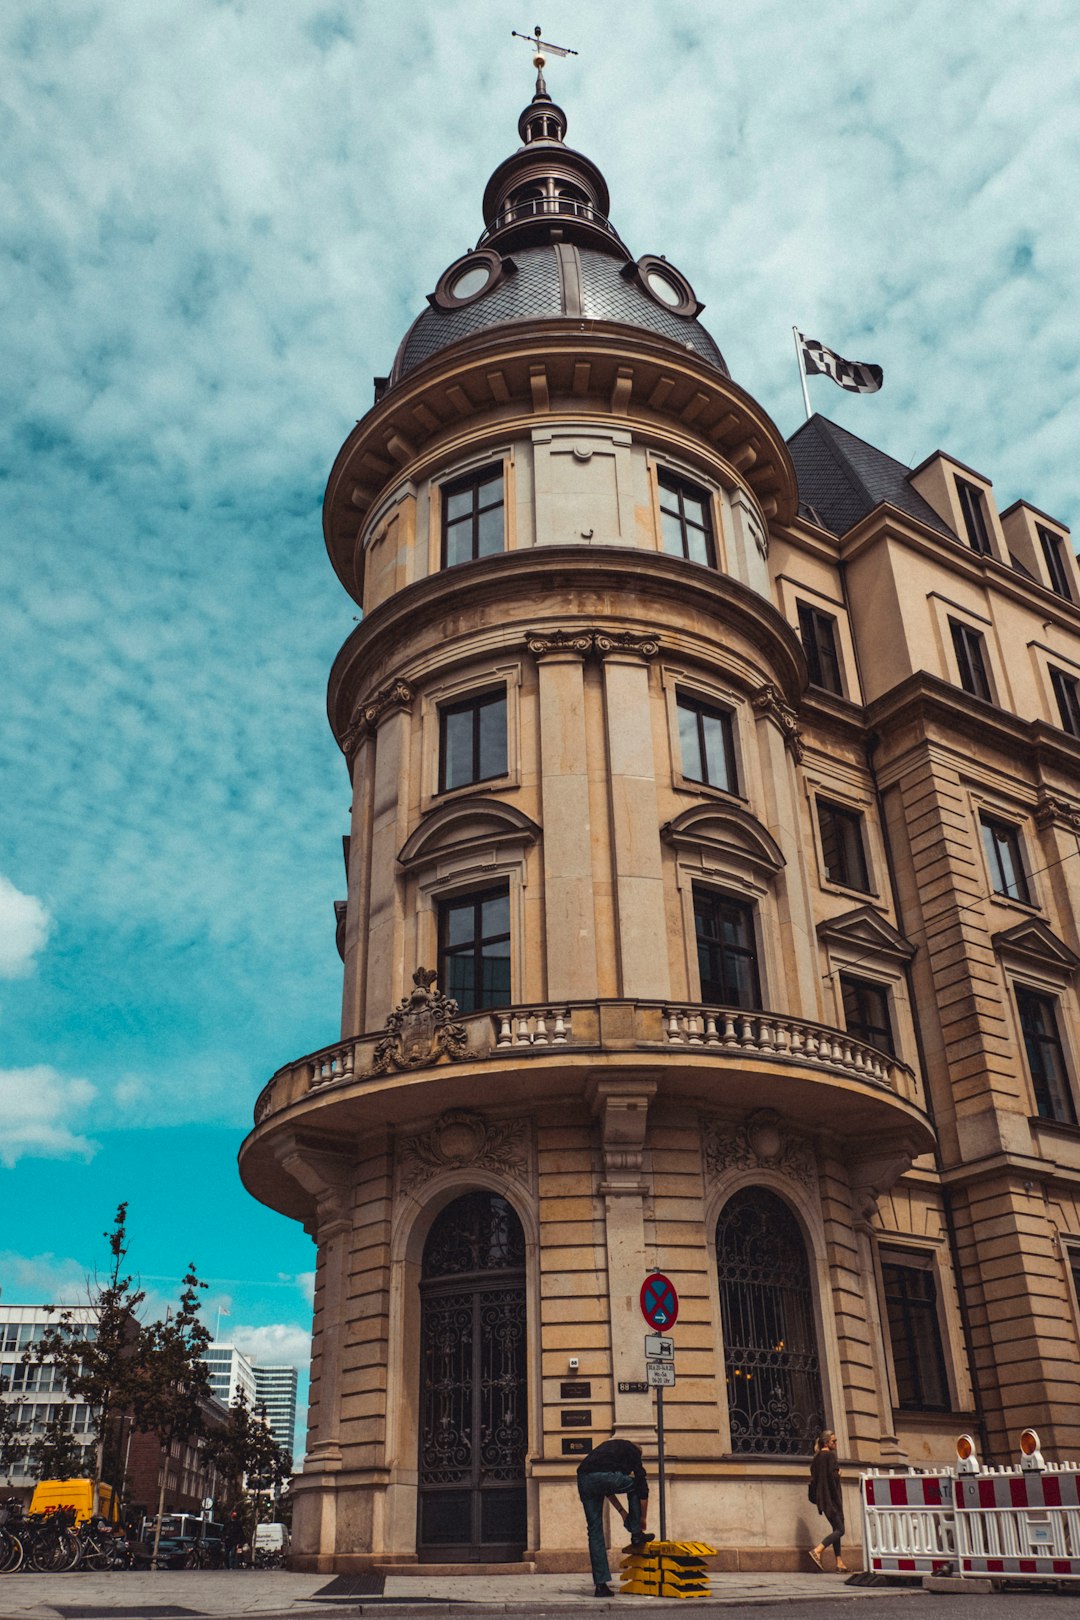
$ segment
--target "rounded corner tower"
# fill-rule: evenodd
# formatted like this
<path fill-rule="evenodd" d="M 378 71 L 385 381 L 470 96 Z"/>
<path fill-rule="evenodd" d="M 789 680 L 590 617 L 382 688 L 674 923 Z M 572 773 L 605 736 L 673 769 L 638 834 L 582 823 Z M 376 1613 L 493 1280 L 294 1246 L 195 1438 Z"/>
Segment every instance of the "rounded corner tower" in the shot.
<path fill-rule="evenodd" d="M 797 711 L 807 680 L 802 646 L 778 604 L 770 550 L 797 516 L 795 472 L 778 428 L 730 375 L 688 278 L 658 254 L 634 258 L 610 223 L 607 185 L 594 162 L 565 145 L 566 119 L 540 79 L 519 123 L 522 144 L 488 180 L 478 245 L 444 271 L 330 472 L 323 519 L 331 563 L 364 614 L 331 671 L 328 713 L 353 783 L 347 902 L 338 911 L 345 986 L 340 1040 L 281 1068 L 261 1093 L 240 1169 L 254 1196 L 306 1224 L 319 1246 L 308 1451 L 295 1491 L 294 1563 L 328 1571 L 425 1561 L 587 1568 L 574 1476 L 582 1452 L 614 1432 L 656 1451 L 653 1400 L 645 1391 L 638 1289 L 654 1267 L 675 1276 L 685 1301 L 676 1334 L 680 1384 L 670 1393 L 667 1467 L 672 1516 L 721 1543 L 749 1486 L 770 1503 L 751 1539 L 765 1563 L 798 1544 L 803 1463 L 813 1429 L 828 1421 L 855 1454 L 879 1457 L 878 1433 L 844 1394 L 871 1350 L 827 1300 L 830 1232 L 818 1171 L 848 1192 L 932 1143 L 912 1072 L 885 1051 L 847 1035 L 820 982 L 804 863 Z M 787 1338 L 770 1349 L 734 1324 L 736 1279 L 752 1250 Z M 735 1380 L 736 1366 L 770 1355 L 768 1413 Z"/>

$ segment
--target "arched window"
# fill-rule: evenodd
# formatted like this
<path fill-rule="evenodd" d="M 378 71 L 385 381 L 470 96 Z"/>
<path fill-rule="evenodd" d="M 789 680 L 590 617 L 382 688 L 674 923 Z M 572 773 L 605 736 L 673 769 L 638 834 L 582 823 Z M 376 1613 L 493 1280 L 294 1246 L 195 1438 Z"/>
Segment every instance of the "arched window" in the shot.
<path fill-rule="evenodd" d="M 824 1419 L 810 1272 L 803 1236 L 793 1212 L 778 1196 L 762 1188 L 748 1188 L 735 1194 L 723 1209 L 717 1226 L 717 1255 L 732 1452 L 744 1454 L 809 1456 Z"/>
<path fill-rule="evenodd" d="M 512 1560 L 519 1557 L 527 1536 L 524 1471 L 527 1438 L 526 1375 L 525 1242 L 520 1220 L 508 1202 L 494 1193 L 475 1191 L 458 1198 L 441 1213 L 428 1235 L 422 1259 L 418 1552 L 422 1558 Z"/>

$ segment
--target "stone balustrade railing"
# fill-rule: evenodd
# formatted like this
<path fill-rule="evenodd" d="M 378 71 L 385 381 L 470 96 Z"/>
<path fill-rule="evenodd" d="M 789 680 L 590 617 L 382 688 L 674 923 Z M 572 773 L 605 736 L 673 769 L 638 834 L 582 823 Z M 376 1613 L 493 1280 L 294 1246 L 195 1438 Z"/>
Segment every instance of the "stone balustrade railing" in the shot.
<path fill-rule="evenodd" d="M 572 1009 L 568 1006 L 556 1007 L 531 1007 L 510 1009 L 492 1015 L 497 1029 L 495 1044 L 497 1049 L 525 1046 L 565 1045 L 572 1041 Z"/>
<path fill-rule="evenodd" d="M 776 1014 L 697 1006 L 666 1006 L 664 1016 L 666 1041 L 671 1046 L 737 1049 L 741 1053 L 843 1070 L 857 1077 L 897 1091 L 898 1070 L 910 1075 L 912 1071 L 879 1049 L 855 1039 L 843 1031 Z"/>
<path fill-rule="evenodd" d="M 367 1033 L 309 1055 L 280 1070 L 260 1094 L 255 1111 L 256 1123 L 312 1092 L 354 1081 L 374 1080 L 381 1074 L 404 1070 L 420 1073 L 456 1061 L 482 1063 L 513 1051 L 516 1059 L 574 1048 L 604 1051 L 614 1029 L 616 1045 L 643 1050 L 709 1054 L 712 1059 L 779 1063 L 842 1074 L 919 1104 L 918 1078 L 909 1066 L 843 1031 L 785 1015 L 701 1005 L 635 1001 L 597 1001 L 568 1004 L 535 1004 L 462 1015 L 453 1027 L 459 1031 L 450 1053 L 433 1044 L 430 1061 L 386 1058 L 384 1032 Z"/>

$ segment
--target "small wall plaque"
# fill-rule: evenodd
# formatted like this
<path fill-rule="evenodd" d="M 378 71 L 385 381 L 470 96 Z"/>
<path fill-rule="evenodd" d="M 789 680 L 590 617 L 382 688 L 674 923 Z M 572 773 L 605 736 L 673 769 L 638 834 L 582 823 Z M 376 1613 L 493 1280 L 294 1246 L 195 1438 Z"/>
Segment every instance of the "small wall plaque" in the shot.
<path fill-rule="evenodd" d="M 586 1455 L 593 1449 L 591 1440 L 587 1438 L 571 1437 L 564 1437 L 561 1443 L 562 1455 Z"/>
<path fill-rule="evenodd" d="M 618 1392 L 622 1394 L 635 1394 L 648 1393 L 649 1385 L 643 1381 L 620 1381 L 618 1384 Z"/>
<path fill-rule="evenodd" d="M 561 1412 L 561 1427 L 566 1428 L 592 1427 L 592 1415 L 590 1409 L 571 1409 Z"/>
<path fill-rule="evenodd" d="M 560 1387 L 560 1399 L 567 1400 L 591 1399 L 591 1383 L 587 1381 L 579 1381 L 577 1382 L 561 1382 Z"/>

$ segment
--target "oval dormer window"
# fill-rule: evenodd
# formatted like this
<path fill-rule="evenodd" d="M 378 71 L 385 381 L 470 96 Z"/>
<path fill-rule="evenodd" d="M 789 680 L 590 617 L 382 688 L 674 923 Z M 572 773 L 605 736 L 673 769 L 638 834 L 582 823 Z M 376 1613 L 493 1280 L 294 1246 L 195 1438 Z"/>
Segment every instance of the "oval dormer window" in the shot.
<path fill-rule="evenodd" d="M 632 278 L 636 275 L 636 279 L 649 296 L 673 313 L 690 316 L 696 316 L 703 308 L 686 278 L 665 260 L 654 255 L 646 255 L 639 259 L 629 273 Z"/>
<path fill-rule="evenodd" d="M 449 267 L 440 278 L 434 293 L 428 296 L 434 306 L 446 309 L 456 308 L 472 302 L 485 294 L 498 284 L 513 267 L 512 262 L 490 249 L 479 249 L 465 255 Z"/>

